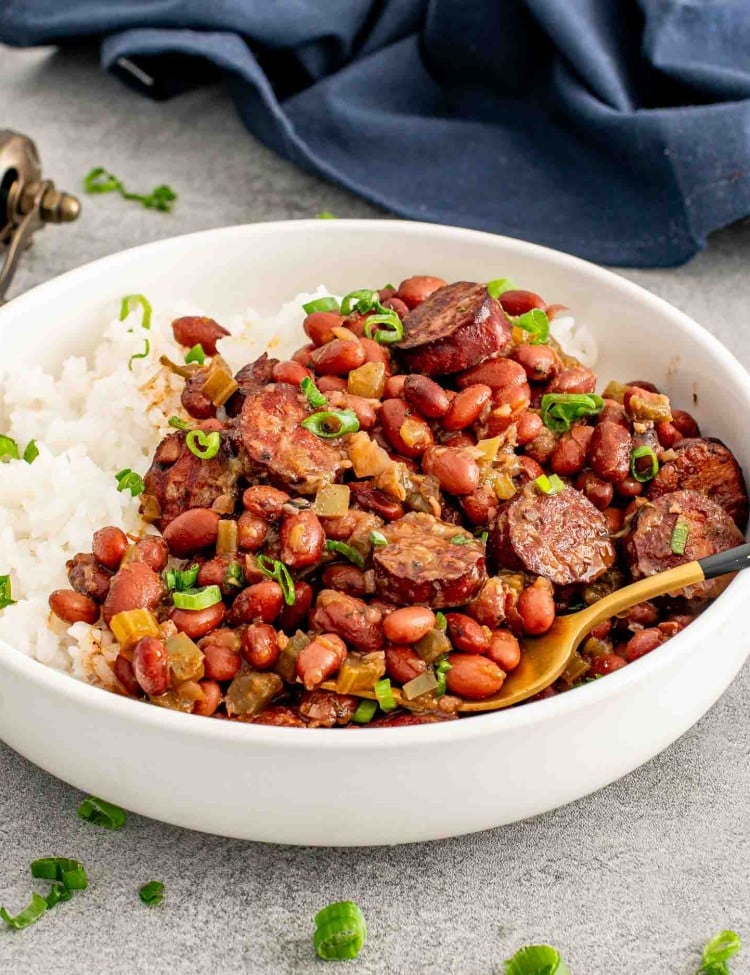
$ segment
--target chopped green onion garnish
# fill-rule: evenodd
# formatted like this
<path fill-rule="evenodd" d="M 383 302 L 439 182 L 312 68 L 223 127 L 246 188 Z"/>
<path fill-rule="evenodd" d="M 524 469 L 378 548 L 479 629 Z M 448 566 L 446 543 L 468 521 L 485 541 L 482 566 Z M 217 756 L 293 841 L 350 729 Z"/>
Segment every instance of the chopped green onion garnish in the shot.
<path fill-rule="evenodd" d="M 370 534 L 369 539 L 372 545 L 376 547 L 384 546 L 388 544 L 386 537 L 381 532 L 377 531 L 372 531 Z"/>
<path fill-rule="evenodd" d="M 22 459 L 27 463 L 30 464 L 39 456 L 39 451 L 35 440 L 32 439 L 27 445 L 24 451 Z"/>
<path fill-rule="evenodd" d="M 179 430 L 185 430 L 189 429 L 189 423 L 177 416 L 174 415 L 169 418 L 168 423 L 169 426 Z"/>
<path fill-rule="evenodd" d="M 261 572 L 278 583 L 282 590 L 285 604 L 289 606 L 294 605 L 296 600 L 296 590 L 294 582 L 287 567 L 283 562 L 273 559 L 266 555 L 261 554 L 256 557 L 256 565 Z"/>
<path fill-rule="evenodd" d="M 110 830 L 119 830 L 126 824 L 126 812 L 119 807 L 93 796 L 87 796 L 80 804 L 77 810 L 78 817 L 86 821 Z"/>
<path fill-rule="evenodd" d="M 535 308 L 519 316 L 512 318 L 513 325 L 520 328 L 525 331 L 529 332 L 533 337 L 531 344 L 536 345 L 543 344 L 547 342 L 549 338 L 549 320 L 547 314 L 539 308 Z"/>
<path fill-rule="evenodd" d="M 358 724 L 366 724 L 370 722 L 374 716 L 378 708 L 377 701 L 367 699 L 363 699 L 359 703 L 352 717 L 352 721 Z"/>
<path fill-rule="evenodd" d="M 47 909 L 48 905 L 46 899 L 37 893 L 33 893 L 29 905 L 15 916 L 11 916 L 4 907 L 0 908 L 0 915 L 7 925 L 16 930 L 20 930 L 29 926 L 38 920 Z"/>
<path fill-rule="evenodd" d="M 224 579 L 225 585 L 231 586 L 242 587 L 244 583 L 244 575 L 241 564 L 232 561 L 228 567 Z"/>
<path fill-rule="evenodd" d="M 164 580 L 169 590 L 184 591 L 188 590 L 195 586 L 200 568 L 197 564 L 183 570 L 167 570 L 164 575 Z"/>
<path fill-rule="evenodd" d="M 128 367 L 131 372 L 132 370 L 132 365 L 135 360 L 147 358 L 150 352 L 150 342 L 147 338 L 144 341 L 144 349 L 142 353 L 133 354 L 130 358 L 128 362 Z"/>
<path fill-rule="evenodd" d="M 435 613 L 436 619 L 436 627 L 438 630 L 445 631 L 447 628 L 447 620 L 444 613 L 440 611 Z"/>
<path fill-rule="evenodd" d="M 648 482 L 654 478 L 658 472 L 659 466 L 657 455 L 651 447 L 646 445 L 642 445 L 632 450 L 630 458 L 630 472 L 634 479 L 642 483 Z M 644 464 L 639 464 L 638 461 L 645 458 L 648 462 Z"/>
<path fill-rule="evenodd" d="M 689 535 L 689 526 L 684 522 L 678 520 L 675 524 L 672 534 L 670 544 L 671 551 L 675 554 L 680 555 L 684 555 Z"/>
<path fill-rule="evenodd" d="M 176 608 L 187 610 L 200 610 L 208 608 L 220 602 L 222 598 L 220 587 L 217 585 L 211 585 L 198 589 L 194 589 L 183 591 L 173 591 L 173 603 Z"/>
<path fill-rule="evenodd" d="M 504 278 L 500 278 L 492 281 L 487 284 L 487 289 L 490 296 L 496 299 L 502 294 L 507 291 L 516 289 L 515 284 L 510 279 Z"/>
<path fill-rule="evenodd" d="M 118 192 L 123 199 L 141 202 L 145 208 L 157 210 L 170 213 L 178 196 L 169 185 L 160 185 L 156 187 L 148 194 L 138 194 L 127 191 L 124 185 L 118 178 L 101 167 L 95 167 L 84 177 L 83 184 L 86 193 L 95 194 Z"/>
<path fill-rule="evenodd" d="M 165 894 L 165 885 L 159 881 L 151 881 L 143 885 L 139 890 L 139 897 L 142 902 L 148 906 L 157 906 L 163 902 Z"/>
<path fill-rule="evenodd" d="M 123 297 L 121 301 L 119 320 L 124 321 L 130 313 L 140 306 L 142 310 L 142 328 L 149 330 L 151 326 L 152 307 L 150 303 L 143 294 L 131 294 Z"/>
<path fill-rule="evenodd" d="M 18 446 L 15 440 L 5 435 L 0 435 L 0 462 L 9 459 L 20 459 L 20 455 Z"/>
<path fill-rule="evenodd" d="M 472 538 L 468 536 L 457 534 L 450 539 L 450 543 L 457 545 L 465 545 L 469 544 L 472 540 Z"/>
<path fill-rule="evenodd" d="M 604 404 L 602 397 L 592 393 L 588 394 L 564 393 L 553 393 L 543 395 L 541 401 L 541 417 L 544 424 L 554 432 L 559 433 L 570 431 L 572 421 L 587 416 L 597 415 L 602 409 Z"/>
<path fill-rule="evenodd" d="M 390 679 L 384 678 L 375 683 L 373 690 L 379 705 L 384 712 L 388 712 L 394 710 L 397 706 L 393 697 L 392 689 Z"/>
<path fill-rule="evenodd" d="M 54 907 L 57 903 L 70 900 L 72 896 L 72 891 L 62 884 L 55 881 L 51 886 L 50 890 L 45 899 L 48 909 Z"/>
<path fill-rule="evenodd" d="M 349 900 L 328 905 L 315 916 L 316 928 L 313 939 L 315 950 L 319 957 L 326 960 L 339 960 L 356 958 L 366 941 L 367 929 L 364 917 L 358 906 Z"/>
<path fill-rule="evenodd" d="M 515 953 L 513 957 L 505 962 L 505 975 L 570 975 L 570 971 L 557 950 L 547 945 L 525 946 Z"/>
<path fill-rule="evenodd" d="M 392 344 L 403 339 L 404 331 L 403 325 L 396 312 L 385 309 L 382 313 L 369 316 L 365 321 L 364 332 L 366 337 L 384 345 Z M 373 326 L 379 324 L 386 327 L 373 331 Z"/>
<path fill-rule="evenodd" d="M 12 599 L 11 586 L 11 580 L 10 575 L 2 575 L 0 578 L 0 610 L 16 603 L 16 601 Z"/>
<path fill-rule="evenodd" d="M 341 304 L 341 312 L 344 316 L 351 314 L 355 310 L 361 314 L 365 314 L 374 309 L 379 305 L 379 296 L 378 292 L 367 289 L 361 289 L 350 293 L 343 298 Z"/>
<path fill-rule="evenodd" d="M 487 530 L 481 532 L 479 539 L 482 544 L 486 545 L 488 541 L 489 533 Z"/>
<path fill-rule="evenodd" d="M 117 489 L 120 493 L 128 489 L 133 497 L 137 496 L 143 492 L 144 488 L 144 482 L 141 476 L 127 468 L 115 474 L 115 478 L 118 485 Z"/>
<path fill-rule="evenodd" d="M 195 363 L 202 365 L 204 364 L 206 356 L 202 345 L 198 343 L 191 348 L 185 356 L 184 360 L 186 364 Z"/>
<path fill-rule="evenodd" d="M 316 215 L 316 219 L 338 219 L 335 214 L 331 212 L 326 210 L 327 211 L 322 211 Z"/>
<path fill-rule="evenodd" d="M 435 696 L 440 697 L 445 695 L 447 688 L 447 672 L 451 669 L 451 665 L 448 661 L 447 656 L 442 656 L 437 661 L 434 668 L 437 681 L 437 686 L 435 689 Z"/>
<path fill-rule="evenodd" d="M 60 882 L 70 890 L 82 890 L 87 888 L 88 882 L 84 866 L 78 861 L 73 859 L 61 857 L 47 857 L 35 860 L 31 864 L 31 873 L 34 878 Z"/>
<path fill-rule="evenodd" d="M 359 432 L 359 422 L 355 413 L 351 410 L 331 411 L 323 411 L 312 414 L 302 421 L 301 426 L 323 439 L 332 439 L 346 434 Z"/>
<path fill-rule="evenodd" d="M 303 379 L 300 386 L 301 390 L 307 398 L 311 407 L 318 409 L 327 405 L 326 397 L 320 392 L 313 379 L 308 376 Z"/>
<path fill-rule="evenodd" d="M 330 552 L 341 554 L 362 571 L 365 565 L 365 561 L 361 553 L 346 543 L 332 540 L 326 540 L 326 549 Z"/>
<path fill-rule="evenodd" d="M 202 460 L 209 460 L 213 458 L 218 454 L 221 444 L 221 437 L 218 431 L 205 432 L 201 430 L 191 430 L 187 433 L 185 442 L 192 454 Z"/>
<path fill-rule="evenodd" d="M 339 303 L 335 297 L 327 296 L 313 300 L 302 305 L 303 309 L 307 315 L 319 312 L 334 312 L 338 313 L 340 309 Z"/>
<path fill-rule="evenodd" d="M 543 474 L 535 479 L 534 484 L 541 493 L 548 495 L 555 495 L 561 492 L 565 489 L 565 484 L 558 475 L 554 474 L 548 476 Z"/>
<path fill-rule="evenodd" d="M 740 937 L 735 931 L 727 930 L 719 933 L 706 944 L 703 950 L 701 968 L 696 975 L 728 975 L 729 970 L 726 962 L 739 952 L 742 946 Z"/>

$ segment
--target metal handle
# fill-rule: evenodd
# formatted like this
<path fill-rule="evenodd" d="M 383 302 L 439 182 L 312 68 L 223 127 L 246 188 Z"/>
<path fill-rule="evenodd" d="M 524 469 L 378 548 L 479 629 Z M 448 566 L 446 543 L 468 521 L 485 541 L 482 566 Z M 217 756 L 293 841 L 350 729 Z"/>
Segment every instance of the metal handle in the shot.
<path fill-rule="evenodd" d="M 737 571 L 750 567 L 750 544 L 744 544 L 704 558 L 698 561 L 706 579 L 712 579 L 718 576 Z"/>

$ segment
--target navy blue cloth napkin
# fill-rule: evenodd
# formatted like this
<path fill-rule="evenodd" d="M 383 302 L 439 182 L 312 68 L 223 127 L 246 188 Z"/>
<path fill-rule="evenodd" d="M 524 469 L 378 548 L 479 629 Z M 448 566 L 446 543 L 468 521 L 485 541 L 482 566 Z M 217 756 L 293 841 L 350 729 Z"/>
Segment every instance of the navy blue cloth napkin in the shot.
<path fill-rule="evenodd" d="M 247 128 L 280 154 L 403 216 L 479 228 L 544 243 L 600 262 L 636 266 L 673 265 L 685 261 L 703 245 L 709 232 L 750 213 L 750 0 L 78 0 L 1 0 L 0 40 L 15 45 L 57 43 L 89 37 L 100 40 L 103 64 L 154 96 L 168 96 L 206 76 L 207 68 L 225 75 Z"/>

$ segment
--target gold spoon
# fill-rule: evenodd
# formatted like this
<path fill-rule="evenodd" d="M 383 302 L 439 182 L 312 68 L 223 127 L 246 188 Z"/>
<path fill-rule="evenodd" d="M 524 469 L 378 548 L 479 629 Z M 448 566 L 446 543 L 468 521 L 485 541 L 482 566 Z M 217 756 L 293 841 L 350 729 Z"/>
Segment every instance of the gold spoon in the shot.
<path fill-rule="evenodd" d="M 534 696 L 552 684 L 563 674 L 578 646 L 593 627 L 643 601 L 670 593 L 750 566 L 750 544 L 745 544 L 697 561 L 692 561 L 633 583 L 616 591 L 578 612 L 556 617 L 552 627 L 543 636 L 523 638 L 520 664 L 506 677 L 501 689 L 495 694 L 479 701 L 463 700 L 458 711 L 472 713 L 496 710 L 511 706 Z M 398 688 L 392 690 L 395 703 L 402 708 L 437 708 L 437 702 L 426 704 L 424 698 L 413 702 L 408 700 Z M 376 699 L 374 692 L 349 692 L 360 698 Z M 321 684 L 324 689 L 337 690 L 335 681 Z"/>

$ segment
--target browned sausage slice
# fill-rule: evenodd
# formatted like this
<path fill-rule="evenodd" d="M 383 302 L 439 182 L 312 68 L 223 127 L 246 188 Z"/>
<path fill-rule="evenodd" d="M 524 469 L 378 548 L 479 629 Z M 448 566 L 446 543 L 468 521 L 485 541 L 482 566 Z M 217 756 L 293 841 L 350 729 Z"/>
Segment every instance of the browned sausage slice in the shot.
<path fill-rule="evenodd" d="M 518 497 L 504 506 L 490 532 L 488 543 L 490 553 L 496 565 L 503 568 L 520 569 L 545 577 L 557 585 L 567 585 L 590 582 L 604 573 L 614 563 L 615 551 L 604 515 L 582 494 L 570 487 L 554 495 L 542 494 L 531 482 Z"/>
<path fill-rule="evenodd" d="M 368 653 L 381 649 L 384 642 L 382 626 L 382 613 L 377 607 L 369 606 L 361 599 L 336 590 L 322 589 L 318 595 L 315 606 L 310 615 L 310 627 L 317 631 L 337 634 L 353 649 Z"/>
<path fill-rule="evenodd" d="M 654 499 L 681 489 L 698 491 L 719 505 L 732 517 L 739 528 L 744 530 L 748 517 L 748 495 L 743 473 L 733 454 L 720 440 L 711 438 L 689 438 L 681 441 L 673 447 L 675 458 L 664 463 L 649 486 L 648 497 Z"/>
<path fill-rule="evenodd" d="M 458 282 L 438 289 L 404 318 L 404 337 L 396 346 L 408 371 L 434 376 L 462 371 L 490 357 L 507 353 L 511 346 L 511 323 L 499 303 L 489 295 L 485 285 L 468 282 Z"/>
<path fill-rule="evenodd" d="M 270 385 L 245 399 L 240 420 L 240 431 L 251 474 L 265 474 L 274 485 L 283 488 L 292 488 L 300 494 L 314 494 L 321 484 L 340 479 L 343 470 L 349 466 L 348 455 L 342 438 L 323 440 L 300 425 L 312 411 L 305 404 L 296 387 L 280 383 Z"/>
<path fill-rule="evenodd" d="M 228 416 L 236 416 L 241 412 L 242 406 L 246 397 L 258 392 L 273 381 L 273 369 L 279 363 L 279 359 L 271 358 L 264 352 L 258 359 L 242 367 L 236 374 L 234 378 L 238 384 L 239 388 L 230 398 L 224 406 Z"/>
<path fill-rule="evenodd" d="M 381 528 L 388 544 L 376 548 L 373 553 L 376 585 L 379 595 L 387 601 L 406 606 L 417 604 L 428 605 L 433 608 L 460 607 L 477 595 L 486 578 L 484 546 L 466 531 L 445 523 L 426 513 L 412 512 L 401 519 Z"/>
<path fill-rule="evenodd" d="M 725 510 L 702 494 L 692 490 L 680 490 L 660 496 L 640 509 L 625 544 L 625 551 L 633 577 L 637 579 L 665 570 L 695 559 L 700 559 L 740 544 L 744 541 L 743 535 Z M 726 578 L 689 587 L 682 593 L 688 598 L 716 598 L 726 585 Z M 672 542 L 675 526 L 678 521 L 687 526 L 687 536 L 683 555 L 672 552 Z"/>

